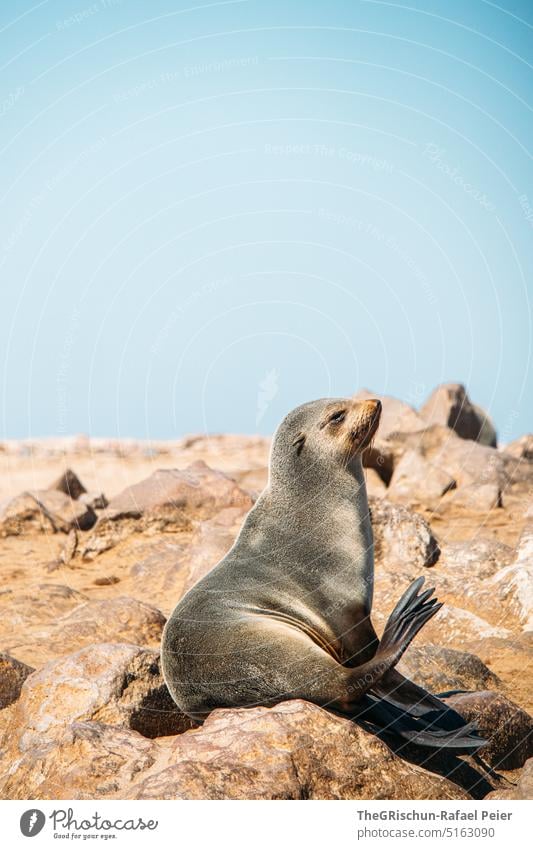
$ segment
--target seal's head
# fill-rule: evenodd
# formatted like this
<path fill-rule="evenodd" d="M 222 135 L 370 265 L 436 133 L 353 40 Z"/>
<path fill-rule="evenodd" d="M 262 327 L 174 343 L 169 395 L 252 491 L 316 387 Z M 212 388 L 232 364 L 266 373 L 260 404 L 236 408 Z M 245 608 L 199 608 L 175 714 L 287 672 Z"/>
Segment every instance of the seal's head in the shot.
<path fill-rule="evenodd" d="M 378 399 L 339 398 L 335 399 L 323 399 L 305 404 L 291 411 L 285 418 L 275 434 L 271 457 L 271 478 L 304 480 L 315 483 L 325 475 L 331 476 L 335 470 L 353 472 L 360 465 L 361 455 L 376 433 L 379 423 L 382 406 Z"/>

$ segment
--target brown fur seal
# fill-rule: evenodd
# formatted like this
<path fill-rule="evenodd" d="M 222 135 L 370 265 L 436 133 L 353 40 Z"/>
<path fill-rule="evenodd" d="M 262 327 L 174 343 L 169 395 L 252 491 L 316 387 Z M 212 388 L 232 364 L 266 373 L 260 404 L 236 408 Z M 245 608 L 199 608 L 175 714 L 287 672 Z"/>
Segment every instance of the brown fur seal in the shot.
<path fill-rule="evenodd" d="M 363 716 L 367 721 L 420 744 L 470 749 L 484 744 L 471 725 L 435 697 L 404 678 L 393 669 L 418 631 L 442 606 L 432 597 L 433 589 L 421 593 L 422 577 L 409 586 L 390 616 L 380 641 L 370 620 L 373 591 L 373 539 L 361 455 L 378 428 L 382 405 L 378 400 L 326 399 L 302 405 L 287 415 L 275 434 L 271 453 L 268 485 L 246 518 L 235 544 L 218 565 L 183 597 L 166 624 L 162 642 L 162 668 L 168 688 L 180 710 L 201 721 L 213 708 L 269 705 L 291 698 L 305 699 L 350 717 Z"/>

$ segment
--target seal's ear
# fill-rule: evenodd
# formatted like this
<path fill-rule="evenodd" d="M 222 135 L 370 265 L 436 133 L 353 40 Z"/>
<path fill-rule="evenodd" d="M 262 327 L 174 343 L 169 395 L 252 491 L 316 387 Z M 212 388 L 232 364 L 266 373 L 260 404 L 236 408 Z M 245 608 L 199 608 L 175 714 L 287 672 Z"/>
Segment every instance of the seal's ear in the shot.
<path fill-rule="evenodd" d="M 298 456 L 300 454 L 303 448 L 306 439 L 306 435 L 302 432 L 300 432 L 292 444 L 296 448 Z"/>

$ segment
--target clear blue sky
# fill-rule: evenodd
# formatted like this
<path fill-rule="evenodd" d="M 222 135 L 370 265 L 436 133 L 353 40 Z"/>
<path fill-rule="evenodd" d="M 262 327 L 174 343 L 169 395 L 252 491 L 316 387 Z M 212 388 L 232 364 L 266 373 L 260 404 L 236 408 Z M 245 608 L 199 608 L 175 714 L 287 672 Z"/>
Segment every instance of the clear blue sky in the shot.
<path fill-rule="evenodd" d="M 533 232 L 533 6 L 530 2 L 441 0 L 318 2 L 243 0 L 228 2 L 100 0 L 1 3 L 0 215 L 2 418 L 0 438 L 77 433 L 169 439 L 189 432 L 271 432 L 289 408 L 317 396 L 350 394 L 362 386 L 418 403 L 441 381 L 464 381 L 473 399 L 491 412 L 504 442 L 533 428 L 533 388 L 531 379 Z"/>

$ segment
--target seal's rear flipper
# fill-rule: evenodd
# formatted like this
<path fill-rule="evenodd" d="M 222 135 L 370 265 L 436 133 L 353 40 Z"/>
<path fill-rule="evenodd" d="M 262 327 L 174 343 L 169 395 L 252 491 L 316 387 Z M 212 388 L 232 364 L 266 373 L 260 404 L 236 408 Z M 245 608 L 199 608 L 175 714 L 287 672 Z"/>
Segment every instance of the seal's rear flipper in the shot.
<path fill-rule="evenodd" d="M 440 699 L 405 677 L 396 669 L 391 669 L 385 673 L 381 679 L 372 688 L 373 693 L 399 708 L 407 711 L 414 716 L 426 716 L 437 711 L 447 717 L 447 724 L 450 729 L 462 727 L 466 721 L 459 714 Z"/>
<path fill-rule="evenodd" d="M 472 722 L 467 723 L 462 717 L 437 699 L 434 700 L 442 705 L 442 709 L 427 709 L 424 714 L 415 716 L 408 707 L 401 708 L 387 697 L 378 697 L 372 692 L 364 696 L 360 703 L 356 718 L 372 724 L 377 732 L 396 735 L 411 743 L 438 749 L 452 749 L 470 752 L 481 748 L 487 741 L 477 733 L 476 725 Z"/>

